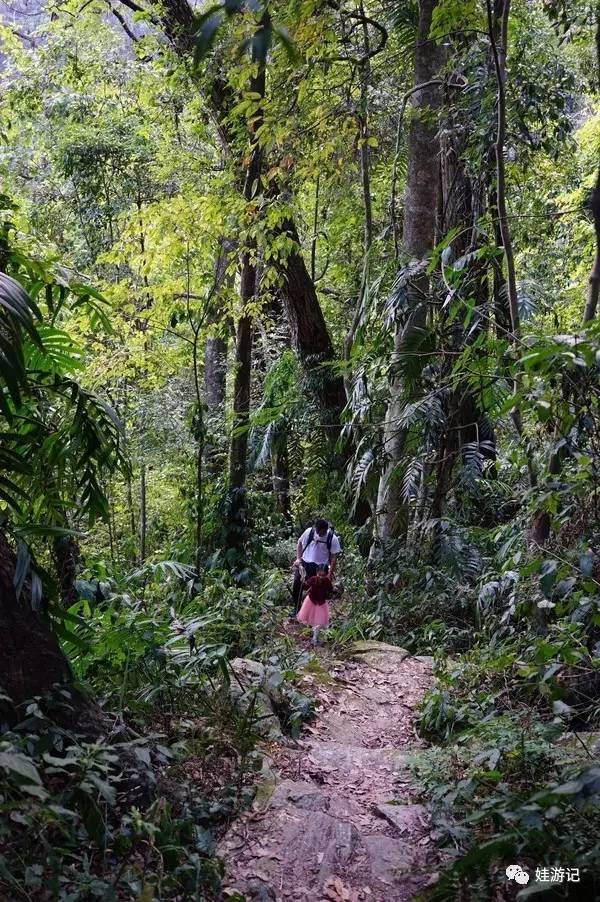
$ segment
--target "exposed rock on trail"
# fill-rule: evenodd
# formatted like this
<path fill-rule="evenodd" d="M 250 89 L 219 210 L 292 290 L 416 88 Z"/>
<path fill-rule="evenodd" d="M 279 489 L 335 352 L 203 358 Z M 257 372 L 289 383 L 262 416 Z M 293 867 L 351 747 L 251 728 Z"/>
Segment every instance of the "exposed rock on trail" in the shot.
<path fill-rule="evenodd" d="M 351 660 L 330 665 L 331 684 L 316 686 L 316 679 L 308 672 L 303 681 L 320 700 L 319 720 L 306 730 L 296 749 L 274 746 L 270 766 L 251 810 L 236 820 L 219 848 L 226 863 L 225 894 L 243 893 L 248 899 L 346 902 L 411 900 L 434 879 L 435 859 L 427 810 L 411 800 L 411 778 L 406 768 L 406 755 L 421 745 L 414 728 L 414 710 L 431 680 L 430 661 L 414 659 L 404 649 L 373 642 L 356 643 Z"/>

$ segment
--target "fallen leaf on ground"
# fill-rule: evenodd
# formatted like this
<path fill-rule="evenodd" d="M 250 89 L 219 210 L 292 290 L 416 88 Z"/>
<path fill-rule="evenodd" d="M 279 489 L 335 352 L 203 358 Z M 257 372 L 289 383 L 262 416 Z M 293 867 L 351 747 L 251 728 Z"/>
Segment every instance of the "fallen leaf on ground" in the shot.
<path fill-rule="evenodd" d="M 352 895 L 351 891 L 342 881 L 339 877 L 330 877 L 326 882 L 324 886 L 324 897 L 333 902 L 350 902 Z"/>

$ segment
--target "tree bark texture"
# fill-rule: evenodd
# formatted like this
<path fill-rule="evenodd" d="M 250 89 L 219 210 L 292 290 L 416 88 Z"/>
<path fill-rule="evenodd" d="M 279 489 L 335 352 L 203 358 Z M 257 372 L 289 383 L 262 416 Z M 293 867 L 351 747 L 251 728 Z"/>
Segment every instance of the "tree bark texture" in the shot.
<path fill-rule="evenodd" d="M 56 538 L 53 544 L 53 553 L 61 601 L 66 608 L 78 601 L 78 595 L 75 587 L 80 557 L 79 545 L 73 536 L 61 536 Z"/>
<path fill-rule="evenodd" d="M 440 72 L 444 56 L 443 49 L 429 38 L 433 12 L 439 0 L 421 0 L 419 7 L 419 20 L 415 58 L 415 85 L 425 85 L 412 95 L 411 102 L 417 113 L 410 124 L 407 181 L 403 235 L 403 243 L 406 253 L 414 258 L 421 259 L 427 256 L 432 249 L 435 233 L 439 185 L 438 181 L 439 145 L 437 138 L 437 125 L 426 112 L 439 109 L 441 101 L 440 84 L 430 84 Z"/>
<path fill-rule="evenodd" d="M 332 373 L 329 365 L 335 358 L 335 352 L 317 296 L 315 286 L 310 276 L 303 257 L 299 251 L 293 251 L 281 266 L 282 284 L 281 293 L 289 323 L 293 348 L 298 355 L 307 378 L 307 389 L 321 409 L 323 422 L 329 435 L 335 439 L 339 433 L 340 415 L 346 403 L 346 395 L 342 377 Z M 281 230 L 299 246 L 299 237 L 294 220 L 288 219 L 282 225 Z"/>
<path fill-rule="evenodd" d="M 455 466 L 460 456 L 466 461 L 478 454 L 482 460 L 495 458 L 495 437 L 493 427 L 481 407 L 480 402 L 464 379 L 444 400 L 445 425 L 437 449 L 437 461 L 435 471 L 435 484 L 429 517 L 435 521 L 443 516 Z M 477 249 L 479 239 L 474 226 L 482 214 L 484 204 L 468 171 L 463 156 L 467 135 L 462 122 L 453 117 L 449 106 L 441 132 L 440 201 L 440 237 L 455 229 L 456 236 L 451 245 L 455 259 Z M 463 268 L 464 281 L 459 289 L 464 297 L 474 298 L 476 307 L 469 331 L 455 329 L 446 339 L 449 343 L 446 349 L 452 351 L 473 343 L 482 330 L 487 329 L 486 320 L 478 314 L 477 308 L 485 308 L 489 302 L 487 268 L 478 261 L 470 260 Z M 442 383 L 449 381 L 454 363 L 453 354 L 444 354 L 441 376 Z M 441 313 L 442 335 L 446 332 L 443 321 L 445 315 Z"/>

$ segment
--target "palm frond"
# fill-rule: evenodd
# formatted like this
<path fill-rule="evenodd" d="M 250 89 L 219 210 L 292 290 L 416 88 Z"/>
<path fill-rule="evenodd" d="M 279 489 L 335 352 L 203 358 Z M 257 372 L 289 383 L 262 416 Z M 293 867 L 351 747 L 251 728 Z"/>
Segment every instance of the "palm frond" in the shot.
<path fill-rule="evenodd" d="M 402 497 L 407 502 L 411 502 L 417 500 L 423 475 L 423 461 L 418 458 L 414 458 L 407 463 L 402 480 Z"/>
<path fill-rule="evenodd" d="M 399 322 L 404 322 L 413 305 L 410 295 L 410 286 L 416 277 L 427 270 L 427 261 L 411 261 L 401 269 L 396 278 L 384 305 L 384 316 L 387 327 L 393 327 Z"/>
<path fill-rule="evenodd" d="M 361 456 L 354 468 L 351 475 L 352 499 L 351 512 L 353 516 L 355 512 L 359 501 L 364 495 L 370 475 L 373 473 L 375 461 L 375 455 L 372 449 L 368 448 Z"/>
<path fill-rule="evenodd" d="M 446 417 L 442 403 L 442 393 L 439 391 L 426 395 L 405 406 L 399 418 L 397 425 L 399 429 L 407 429 L 424 423 L 429 426 L 441 428 L 446 423 Z"/>

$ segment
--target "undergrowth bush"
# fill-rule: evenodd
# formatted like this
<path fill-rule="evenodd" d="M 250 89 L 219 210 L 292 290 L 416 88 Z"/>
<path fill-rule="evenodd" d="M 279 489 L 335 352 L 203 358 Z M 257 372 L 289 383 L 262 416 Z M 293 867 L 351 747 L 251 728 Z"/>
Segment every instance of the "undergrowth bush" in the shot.
<path fill-rule="evenodd" d="M 532 498 L 511 521 L 491 529 L 462 527 L 458 524 L 433 524 L 420 543 L 385 555 L 366 575 L 366 591 L 353 597 L 334 633 L 339 642 L 368 637 L 398 643 L 413 652 L 433 655 L 435 683 L 426 694 L 419 713 L 418 732 L 432 745 L 411 763 L 427 801 L 432 802 L 435 833 L 445 862 L 432 898 L 441 902 L 505 898 L 507 864 L 518 862 L 534 874 L 536 867 L 579 867 L 581 882 L 560 885 L 533 881 L 519 892 L 519 900 L 547 890 L 552 898 L 596 898 L 600 892 L 596 879 L 600 842 L 600 755 L 594 732 L 600 725 L 600 614 L 597 543 L 580 532 L 565 544 L 561 538 L 543 549 L 528 541 L 527 520 L 540 498 Z"/>
<path fill-rule="evenodd" d="M 597 867 L 600 862 L 597 839 L 600 828 L 600 768 L 575 749 L 573 739 L 568 746 L 557 742 L 564 729 L 560 723 L 541 724 L 533 711 L 528 717 L 523 709 L 510 716 L 490 714 L 477 725 L 473 725 L 450 745 L 431 749 L 414 758 L 412 766 L 432 803 L 433 821 L 438 841 L 446 862 L 442 876 L 431 897 L 435 902 L 449 902 L 458 898 L 473 900 L 496 897 L 506 885 L 505 865 L 517 862 L 528 869 L 532 879 L 537 868 L 579 868 L 581 880 L 576 884 L 551 885 L 532 881 L 528 891 L 521 891 L 519 899 L 546 891 L 554 898 L 597 898 Z"/>
<path fill-rule="evenodd" d="M 216 840 L 239 809 L 251 801 L 253 776 L 263 760 L 257 748 L 262 726 L 258 684 L 239 687 L 231 660 L 248 657 L 267 664 L 274 709 L 284 731 L 297 735 L 302 723 L 313 716 L 313 702 L 293 687 L 302 653 L 278 628 L 286 598 L 285 575 L 272 568 L 245 585 L 216 567 L 206 572 L 201 586 L 190 569 L 171 560 L 140 567 L 121 580 L 88 572 L 78 581 L 80 599 L 65 612 L 58 626 L 77 681 L 74 696 L 64 690 L 15 709 L 7 698 L 2 699 L 3 723 L 0 739 L 0 894 L 5 898 L 42 898 L 68 900 L 143 898 L 217 899 L 222 867 L 215 855 Z M 101 704 L 87 702 L 88 694 Z"/>

